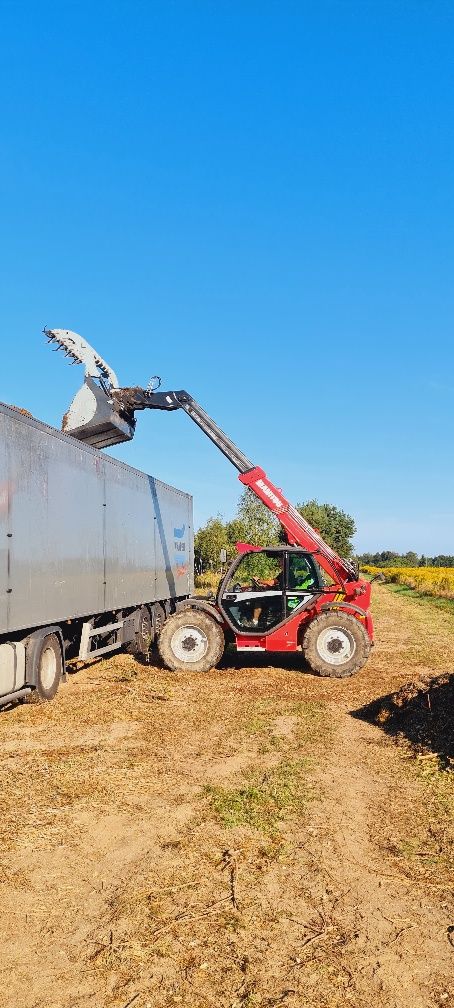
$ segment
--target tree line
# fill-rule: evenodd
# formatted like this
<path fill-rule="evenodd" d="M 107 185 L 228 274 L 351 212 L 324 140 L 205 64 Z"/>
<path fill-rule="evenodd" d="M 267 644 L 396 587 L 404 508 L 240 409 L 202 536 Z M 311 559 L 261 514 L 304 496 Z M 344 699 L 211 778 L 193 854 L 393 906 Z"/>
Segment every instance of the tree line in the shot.
<path fill-rule="evenodd" d="M 373 553 L 364 553 L 358 557 L 361 566 L 394 567 L 454 567 L 454 555 L 438 555 L 431 557 L 420 555 L 413 551 L 409 551 L 404 554 L 389 550 Z"/>
<path fill-rule="evenodd" d="M 211 517 L 203 527 L 196 533 L 194 541 L 196 565 L 196 572 L 200 574 L 209 571 L 222 572 L 221 551 L 225 550 L 227 561 L 234 559 L 236 542 L 246 542 L 251 545 L 268 546 L 276 545 L 285 541 L 283 530 L 275 517 L 250 490 L 246 489 L 240 498 L 235 517 L 230 521 L 225 522 L 221 516 Z M 312 526 L 317 529 L 328 544 L 341 556 L 348 558 L 353 556 L 352 538 L 356 531 L 354 519 L 336 506 L 329 504 L 320 504 L 315 499 L 297 505 L 297 509 Z"/>

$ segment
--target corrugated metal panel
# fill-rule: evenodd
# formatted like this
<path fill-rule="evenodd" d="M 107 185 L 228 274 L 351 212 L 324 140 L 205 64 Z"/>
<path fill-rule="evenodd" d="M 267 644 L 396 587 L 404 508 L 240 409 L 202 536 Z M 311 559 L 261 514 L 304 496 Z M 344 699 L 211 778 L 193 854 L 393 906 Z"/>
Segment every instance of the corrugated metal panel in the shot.
<path fill-rule="evenodd" d="M 102 460 L 88 455 L 74 442 L 67 443 L 23 424 L 14 424 L 10 445 L 11 521 L 11 596 L 9 628 L 37 625 L 66 618 L 72 615 L 94 613 L 103 610 L 103 516 L 104 484 Z"/>
<path fill-rule="evenodd" d="M 10 542 L 8 535 L 9 531 L 8 518 L 10 488 L 8 454 L 8 438 L 1 436 L 0 441 L 0 628 L 8 626 L 8 610 L 9 597 L 7 593 L 8 585 L 9 550 Z M 12 423 L 5 418 L 5 426 L 11 429 Z"/>
<path fill-rule="evenodd" d="M 106 516 L 106 608 L 111 609 L 128 605 L 128 601 L 132 596 L 137 602 L 154 601 L 155 593 L 154 509 L 148 481 L 134 472 L 129 472 L 111 465 L 106 460 Z"/>
<path fill-rule="evenodd" d="M 156 598 L 188 595 L 192 580 L 191 559 L 193 533 L 192 526 L 192 500 L 185 495 L 175 494 L 171 488 L 150 477 L 150 486 L 153 497 L 155 516 L 156 585 Z"/>
<path fill-rule="evenodd" d="M 184 526 L 184 538 L 189 533 L 188 547 L 192 550 L 192 498 L 32 419 L 0 405 L 0 633 L 46 624 L 187 593 L 188 577 L 176 560 L 185 550 L 175 548 L 176 532 Z M 4 541 L 10 546 L 9 560 L 11 593 L 7 593 L 8 548 Z M 155 543 L 160 544 L 158 572 L 155 568 Z M 169 558 L 163 578 L 163 555 Z M 7 527 L 8 501 L 11 528 Z M 159 506 L 159 515 L 154 513 L 156 502 Z M 12 539 L 7 539 L 7 531 L 14 533 Z"/>

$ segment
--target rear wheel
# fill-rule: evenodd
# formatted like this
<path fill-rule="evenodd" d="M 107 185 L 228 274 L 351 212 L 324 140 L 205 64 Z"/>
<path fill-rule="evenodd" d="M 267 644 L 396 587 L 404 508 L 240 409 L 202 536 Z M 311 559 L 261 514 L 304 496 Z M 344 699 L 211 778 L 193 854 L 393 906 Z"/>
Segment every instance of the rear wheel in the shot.
<path fill-rule="evenodd" d="M 128 645 L 127 649 L 129 652 L 146 658 L 149 654 L 153 637 L 153 633 L 152 622 L 150 612 L 147 606 L 143 605 L 138 611 L 137 616 L 137 629 L 133 641 Z"/>
<path fill-rule="evenodd" d="M 49 634 L 41 639 L 38 643 L 39 651 L 34 655 L 35 673 L 35 688 L 28 698 L 29 702 L 36 703 L 46 702 L 53 699 L 58 690 L 63 669 L 62 654 L 58 637 L 54 634 Z"/>
<path fill-rule="evenodd" d="M 222 628 L 210 615 L 194 608 L 175 613 L 166 620 L 158 640 L 158 647 L 159 653 L 165 665 L 173 671 L 190 670 L 196 672 L 205 672 L 216 666 L 224 652 L 224 636 Z"/>
<path fill-rule="evenodd" d="M 357 618 L 341 610 L 321 614 L 310 623 L 303 640 L 303 649 L 306 660 L 313 670 L 322 676 L 342 678 L 355 674 L 366 662 L 370 652 L 370 639 Z"/>

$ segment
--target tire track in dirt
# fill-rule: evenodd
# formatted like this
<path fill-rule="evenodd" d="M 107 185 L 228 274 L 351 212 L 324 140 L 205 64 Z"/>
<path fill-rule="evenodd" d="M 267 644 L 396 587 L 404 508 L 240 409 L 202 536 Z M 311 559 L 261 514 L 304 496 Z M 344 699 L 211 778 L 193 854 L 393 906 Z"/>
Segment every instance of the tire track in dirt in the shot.
<path fill-rule="evenodd" d="M 454 991 L 452 984 L 453 954 L 446 937 L 451 918 L 447 908 L 445 912 L 410 878 L 399 872 L 399 868 L 378 842 L 380 835 L 380 809 L 388 800 L 389 775 L 399 768 L 399 755 L 391 742 L 384 739 L 379 729 L 354 719 L 347 710 L 331 706 L 333 737 L 321 778 L 323 797 L 316 818 L 320 839 L 318 850 L 321 876 L 334 881 L 344 895 L 336 902 L 335 913 L 338 928 L 347 936 L 344 953 L 354 980 L 355 996 L 364 995 L 366 1005 L 375 1002 L 387 1008 L 428 1008 L 433 1005 L 450 1004 Z M 414 801 L 414 790 L 401 775 L 402 800 Z"/>

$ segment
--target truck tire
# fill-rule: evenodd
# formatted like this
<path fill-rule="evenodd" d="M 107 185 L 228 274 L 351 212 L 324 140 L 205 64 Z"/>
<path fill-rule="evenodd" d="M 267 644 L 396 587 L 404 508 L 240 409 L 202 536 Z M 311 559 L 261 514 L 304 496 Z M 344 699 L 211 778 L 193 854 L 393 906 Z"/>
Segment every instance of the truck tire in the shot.
<path fill-rule="evenodd" d="M 159 653 L 165 665 L 172 671 L 181 671 L 206 672 L 215 667 L 224 653 L 224 634 L 221 626 L 208 614 L 194 608 L 175 613 L 166 620 L 158 640 L 158 647 Z"/>
<path fill-rule="evenodd" d="M 340 610 L 321 614 L 310 623 L 303 640 L 303 650 L 306 660 L 313 670 L 322 676 L 341 678 L 349 677 L 358 671 L 366 662 L 370 652 L 370 641 L 358 618 Z"/>
<path fill-rule="evenodd" d="M 151 615 L 147 605 L 142 605 L 137 613 L 137 629 L 134 636 L 134 640 L 129 643 L 126 650 L 130 653 L 146 658 L 149 654 L 154 635 L 153 631 Z"/>
<path fill-rule="evenodd" d="M 40 639 L 37 650 L 34 656 L 35 678 L 35 687 L 26 699 L 31 703 L 40 703 L 52 701 L 58 690 L 63 670 L 63 663 L 60 642 L 56 634 L 50 634 Z"/>

